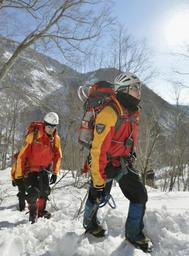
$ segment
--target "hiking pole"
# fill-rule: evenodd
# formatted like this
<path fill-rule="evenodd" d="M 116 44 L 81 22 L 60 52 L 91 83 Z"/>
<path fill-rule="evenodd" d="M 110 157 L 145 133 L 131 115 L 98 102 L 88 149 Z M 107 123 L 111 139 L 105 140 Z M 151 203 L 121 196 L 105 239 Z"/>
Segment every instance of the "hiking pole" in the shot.
<path fill-rule="evenodd" d="M 84 211 L 84 205 L 87 199 L 88 194 L 88 190 L 84 197 L 81 201 L 81 202 L 80 206 L 78 210 L 74 216 L 73 219 L 78 218 L 80 214 L 82 214 Z"/>

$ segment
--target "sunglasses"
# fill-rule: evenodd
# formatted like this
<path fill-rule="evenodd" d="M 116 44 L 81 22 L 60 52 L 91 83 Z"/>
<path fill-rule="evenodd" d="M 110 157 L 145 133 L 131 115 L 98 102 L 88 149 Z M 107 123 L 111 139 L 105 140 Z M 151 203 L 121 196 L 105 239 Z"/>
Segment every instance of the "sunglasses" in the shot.
<path fill-rule="evenodd" d="M 129 86 L 129 90 L 131 90 L 135 92 L 141 91 L 141 84 L 139 83 L 137 84 L 133 84 Z"/>
<path fill-rule="evenodd" d="M 44 125 L 50 129 L 55 129 L 56 127 L 56 125 L 46 124 L 47 125 Z"/>

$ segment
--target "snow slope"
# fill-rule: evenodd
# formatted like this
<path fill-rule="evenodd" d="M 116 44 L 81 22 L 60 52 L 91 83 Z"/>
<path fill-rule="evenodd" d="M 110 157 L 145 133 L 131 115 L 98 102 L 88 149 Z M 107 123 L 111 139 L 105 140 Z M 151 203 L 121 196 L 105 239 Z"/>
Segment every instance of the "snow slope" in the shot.
<path fill-rule="evenodd" d="M 82 225 L 82 215 L 76 217 L 82 200 L 86 193 L 86 189 L 79 189 L 72 187 L 73 179 L 67 175 L 62 181 L 57 184 L 50 197 L 47 208 L 53 215 L 50 220 L 43 219 L 39 219 L 37 223 L 32 225 L 28 221 L 28 213 L 17 211 L 17 196 L 16 198 L 17 189 L 11 186 L 9 175 L 10 169 L 0 171 L 0 255 L 3 256 L 91 256 L 99 255 L 97 256 L 137 256 L 148 255 L 139 250 L 134 248 L 124 241 L 124 225 L 128 209 L 128 202 L 121 193 L 118 186 L 112 188 L 112 194 L 118 207 L 113 211 L 108 205 L 100 210 L 99 218 L 108 230 L 107 238 L 103 239 L 99 239 L 84 235 L 84 231 Z M 149 199 L 145 219 L 145 231 L 154 243 L 154 252 L 150 255 L 157 256 L 189 256 L 189 192 L 183 192 L 163 193 L 149 188 Z"/>

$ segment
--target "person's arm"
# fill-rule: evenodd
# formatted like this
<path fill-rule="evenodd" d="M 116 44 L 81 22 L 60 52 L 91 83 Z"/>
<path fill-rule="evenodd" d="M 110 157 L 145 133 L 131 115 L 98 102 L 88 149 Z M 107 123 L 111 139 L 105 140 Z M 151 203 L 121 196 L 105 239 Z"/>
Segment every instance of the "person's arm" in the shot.
<path fill-rule="evenodd" d="M 90 169 L 92 178 L 93 186 L 96 188 L 102 188 L 105 186 L 106 178 L 105 171 L 104 171 L 107 164 L 107 153 L 110 147 L 115 128 L 115 126 L 117 119 L 117 115 L 114 110 L 110 107 L 106 107 L 97 115 L 95 123 L 94 136 L 90 153 L 91 157 L 91 162 Z"/>
<path fill-rule="evenodd" d="M 60 170 L 61 165 L 62 153 L 61 146 L 60 137 L 57 135 L 56 134 L 55 141 L 54 151 L 53 164 L 53 174 L 56 175 L 57 175 L 57 174 Z"/>
<path fill-rule="evenodd" d="M 26 162 L 28 157 L 31 150 L 31 146 L 33 139 L 33 134 L 31 133 L 28 135 L 27 136 L 25 140 L 25 144 L 22 147 L 19 153 L 16 161 L 15 174 L 15 179 L 22 179 L 24 175 L 24 171 L 25 165 Z"/>

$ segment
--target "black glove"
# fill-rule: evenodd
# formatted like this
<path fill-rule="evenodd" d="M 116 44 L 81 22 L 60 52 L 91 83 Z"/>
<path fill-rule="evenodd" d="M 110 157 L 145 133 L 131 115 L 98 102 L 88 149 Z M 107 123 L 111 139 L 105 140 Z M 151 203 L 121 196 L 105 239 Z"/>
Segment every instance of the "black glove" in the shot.
<path fill-rule="evenodd" d="M 55 183 L 57 179 L 57 175 L 53 174 L 52 175 L 50 179 L 50 185 Z"/>
<path fill-rule="evenodd" d="M 132 167 L 132 166 L 135 161 L 137 156 L 135 151 L 131 152 L 133 153 L 130 153 L 127 159 L 128 166 L 131 167 Z"/>
<path fill-rule="evenodd" d="M 25 179 L 22 178 L 18 179 L 12 180 L 12 185 L 15 186 L 23 186 L 24 184 L 24 180 Z"/>
<path fill-rule="evenodd" d="M 16 181 L 14 180 L 12 180 L 12 185 L 13 187 L 17 186 Z"/>
<path fill-rule="evenodd" d="M 91 186 L 90 191 L 90 195 L 92 198 L 92 199 L 94 202 L 99 204 L 102 203 L 105 196 L 105 193 L 104 188 L 98 188 Z"/>

